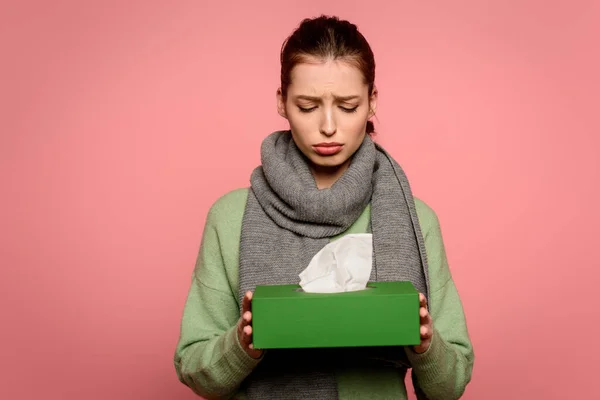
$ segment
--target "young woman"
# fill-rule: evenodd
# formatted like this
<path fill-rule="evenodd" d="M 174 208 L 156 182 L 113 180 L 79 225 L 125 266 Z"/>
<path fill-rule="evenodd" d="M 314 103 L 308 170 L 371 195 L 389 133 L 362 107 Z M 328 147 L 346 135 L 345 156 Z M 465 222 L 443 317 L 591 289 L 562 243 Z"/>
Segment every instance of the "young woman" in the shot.
<path fill-rule="evenodd" d="M 294 399 L 402 399 L 407 397 L 404 379 L 408 368 L 412 368 L 413 381 L 418 399 L 459 399 L 470 380 L 474 356 L 460 299 L 449 271 L 437 215 L 425 203 L 413 197 L 407 179 L 397 162 L 370 138 L 375 129 L 370 119 L 376 112 L 375 63 L 369 44 L 353 24 L 333 17 L 306 19 L 285 42 L 281 54 L 281 86 L 277 93 L 277 110 L 289 123 L 290 129 L 268 135 L 261 146 L 261 165 L 251 175 L 251 188 L 231 191 L 216 201 L 209 211 L 193 279 L 183 314 L 180 337 L 175 356 L 175 366 L 180 381 L 205 398 Z M 331 240 L 348 233 L 373 233 L 374 262 L 371 281 L 410 280 L 421 294 L 421 344 L 413 347 L 403 347 L 262 351 L 252 347 L 252 292 L 256 285 L 299 283 L 298 275 L 317 252 Z"/>

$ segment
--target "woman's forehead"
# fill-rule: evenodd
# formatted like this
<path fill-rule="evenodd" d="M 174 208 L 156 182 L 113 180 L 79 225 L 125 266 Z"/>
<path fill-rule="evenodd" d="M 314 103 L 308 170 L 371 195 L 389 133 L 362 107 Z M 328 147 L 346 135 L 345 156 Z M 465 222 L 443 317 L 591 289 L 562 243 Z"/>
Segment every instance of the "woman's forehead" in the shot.
<path fill-rule="evenodd" d="M 360 95 L 366 86 L 363 75 L 357 67 L 347 62 L 340 60 L 332 60 L 324 62 L 306 62 L 297 64 L 292 71 L 291 76 L 290 91 L 299 92 L 303 95 L 310 96 L 315 96 L 322 92 L 335 92 L 336 96 L 351 96 Z"/>

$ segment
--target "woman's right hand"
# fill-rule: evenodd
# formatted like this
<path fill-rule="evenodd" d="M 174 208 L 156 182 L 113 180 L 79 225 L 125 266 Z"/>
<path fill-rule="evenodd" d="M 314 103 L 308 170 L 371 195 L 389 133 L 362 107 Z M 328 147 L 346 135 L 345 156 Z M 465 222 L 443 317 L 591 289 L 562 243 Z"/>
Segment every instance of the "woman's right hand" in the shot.
<path fill-rule="evenodd" d="M 247 291 L 242 301 L 242 306 L 241 317 L 238 323 L 238 339 L 243 348 L 250 357 L 255 358 L 259 358 L 263 355 L 263 350 L 254 349 L 252 342 L 252 314 L 251 310 L 252 292 Z"/>

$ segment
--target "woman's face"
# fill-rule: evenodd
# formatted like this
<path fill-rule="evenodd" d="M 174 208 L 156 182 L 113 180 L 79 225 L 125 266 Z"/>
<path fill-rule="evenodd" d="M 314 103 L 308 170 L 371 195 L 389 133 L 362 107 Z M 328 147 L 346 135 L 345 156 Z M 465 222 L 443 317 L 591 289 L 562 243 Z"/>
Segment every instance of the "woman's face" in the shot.
<path fill-rule="evenodd" d="M 338 171 L 347 167 L 351 157 L 360 146 L 366 134 L 366 122 L 374 115 L 377 96 L 376 90 L 369 96 L 368 87 L 360 70 L 352 65 L 339 60 L 331 60 L 324 62 L 315 59 L 314 62 L 296 64 L 291 73 L 291 80 L 285 101 L 278 90 L 278 113 L 289 121 L 291 131 L 295 143 L 316 169 Z"/>

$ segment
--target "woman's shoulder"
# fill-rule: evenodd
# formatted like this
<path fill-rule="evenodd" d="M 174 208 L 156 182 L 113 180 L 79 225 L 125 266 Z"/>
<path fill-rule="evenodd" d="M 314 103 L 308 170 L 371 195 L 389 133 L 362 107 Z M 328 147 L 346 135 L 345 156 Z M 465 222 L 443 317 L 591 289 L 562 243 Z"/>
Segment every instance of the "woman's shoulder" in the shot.
<path fill-rule="evenodd" d="M 248 187 L 238 188 L 229 191 L 221 195 L 211 206 L 211 210 L 221 211 L 233 208 L 245 207 L 248 195 Z"/>
<path fill-rule="evenodd" d="M 226 224 L 227 225 L 235 224 L 237 221 L 241 224 L 248 196 L 248 188 L 238 188 L 229 191 L 219 197 L 211 206 L 209 210 L 207 219 L 213 224 L 218 225 Z"/>
<path fill-rule="evenodd" d="M 439 230 L 439 220 L 437 214 L 433 208 L 427 203 L 420 198 L 414 197 L 415 207 L 417 215 L 422 232 L 426 236 L 432 229 Z"/>

